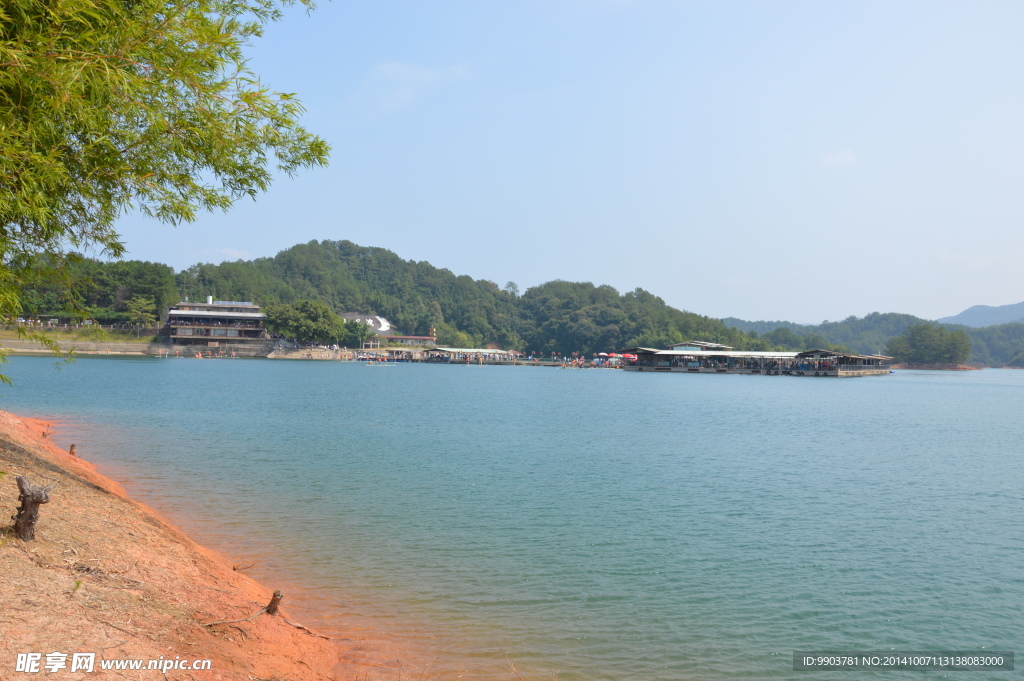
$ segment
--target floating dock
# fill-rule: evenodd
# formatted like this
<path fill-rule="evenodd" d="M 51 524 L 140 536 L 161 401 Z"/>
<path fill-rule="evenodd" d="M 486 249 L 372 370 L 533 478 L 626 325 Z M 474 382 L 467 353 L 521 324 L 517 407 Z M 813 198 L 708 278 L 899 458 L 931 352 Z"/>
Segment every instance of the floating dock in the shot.
<path fill-rule="evenodd" d="M 622 366 L 622 370 L 682 373 L 697 373 L 841 377 L 884 375 L 891 373 L 892 357 L 881 355 L 863 355 L 849 354 L 826 350 L 808 350 L 799 352 L 738 351 L 708 343 L 697 345 L 692 343 L 666 350 L 647 348 L 634 348 L 626 351 L 637 356 L 636 360 Z"/>

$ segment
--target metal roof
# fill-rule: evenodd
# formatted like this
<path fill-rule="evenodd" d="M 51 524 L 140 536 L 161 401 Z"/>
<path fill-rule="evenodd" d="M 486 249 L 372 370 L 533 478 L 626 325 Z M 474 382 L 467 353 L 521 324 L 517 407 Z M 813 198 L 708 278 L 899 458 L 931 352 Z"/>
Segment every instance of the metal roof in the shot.
<path fill-rule="evenodd" d="M 816 354 L 830 356 L 844 357 L 854 359 L 875 359 L 890 360 L 894 358 L 878 354 L 872 355 L 862 355 L 842 352 L 829 350 L 815 349 L 810 349 L 798 353 L 797 356 L 802 357 L 808 357 Z"/>
<path fill-rule="evenodd" d="M 687 341 L 689 342 L 674 343 L 669 346 L 671 348 L 677 348 L 681 346 L 691 346 L 700 348 L 722 350 L 733 350 L 734 347 L 712 342 L 700 341 Z"/>
<path fill-rule="evenodd" d="M 736 357 L 740 358 L 755 357 L 783 359 L 789 359 L 797 357 L 798 353 L 794 352 L 743 351 L 738 351 L 732 350 L 728 351 L 706 350 L 695 351 L 673 350 L 662 350 L 653 353 L 660 356 L 682 356 L 705 357 Z"/>
<path fill-rule="evenodd" d="M 512 351 L 489 349 L 482 349 L 476 348 L 472 349 L 462 348 L 456 348 L 436 347 L 431 351 L 435 351 L 451 353 L 472 354 L 520 354 Z"/>
<path fill-rule="evenodd" d="M 167 315 L 172 316 L 202 317 L 209 318 L 234 318 L 257 319 L 265 319 L 267 314 L 250 312 L 233 312 L 209 310 L 170 310 Z"/>
<path fill-rule="evenodd" d="M 784 359 L 806 358 L 817 354 L 863 360 L 869 359 L 880 360 L 890 360 L 893 358 L 883 355 L 860 355 L 824 350 L 808 350 L 800 352 L 793 351 L 777 352 L 762 351 L 682 350 L 658 350 L 643 348 L 638 348 L 646 353 L 661 356 L 721 357 Z"/>

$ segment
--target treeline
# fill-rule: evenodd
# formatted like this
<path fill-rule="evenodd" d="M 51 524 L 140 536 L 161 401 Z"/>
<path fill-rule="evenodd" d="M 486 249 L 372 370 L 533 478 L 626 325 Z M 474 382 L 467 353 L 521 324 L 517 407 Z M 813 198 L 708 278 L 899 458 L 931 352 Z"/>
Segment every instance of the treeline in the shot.
<path fill-rule="evenodd" d="M 747 350 L 768 350 L 773 348 L 767 341 L 727 327 L 719 320 L 675 309 L 665 304 L 662 299 L 641 289 L 622 294 L 609 286 L 598 286 L 588 283 L 553 281 L 527 290 L 518 301 L 523 336 L 529 348 L 543 351 L 580 349 L 586 352 L 638 346 L 659 348 L 693 339 L 703 339 Z"/>
<path fill-rule="evenodd" d="M 868 354 L 883 353 L 890 339 L 901 334 L 911 326 L 930 322 L 908 314 L 874 312 L 860 319 L 854 316 L 835 322 L 826 321 L 819 325 L 804 325 L 787 322 L 749 322 L 733 318 L 722 320 L 731 326 L 745 331 L 758 333 L 778 344 L 793 347 L 802 344 L 807 337 L 817 337 L 826 343 L 844 346 L 855 353 Z"/>
<path fill-rule="evenodd" d="M 385 249 L 359 246 L 349 241 L 314 241 L 287 249 L 274 257 L 216 265 L 200 263 L 176 275 L 180 292 L 195 299 L 233 297 L 269 304 L 290 304 L 303 300 L 320 301 L 336 312 L 358 312 L 383 316 L 405 335 L 427 335 L 433 327 L 441 344 L 457 347 L 484 347 L 494 342 L 504 348 L 538 352 L 591 353 L 639 345 L 659 347 L 697 337 L 746 349 L 771 349 L 769 342 L 725 326 L 721 321 L 671 308 L 661 299 L 641 289 L 621 294 L 612 287 L 556 280 L 520 293 L 513 281 L 500 288 L 495 282 L 458 275 L 425 262 L 408 261 Z"/>
<path fill-rule="evenodd" d="M 736 329 L 760 335 L 776 345 L 794 348 L 819 342 L 844 346 L 855 352 L 864 354 L 885 353 L 890 340 L 903 334 L 911 327 L 936 323 L 911 315 L 895 313 L 874 313 L 859 318 L 853 316 L 841 321 L 823 323 L 819 325 L 803 325 L 786 322 L 750 322 L 733 318 L 723 320 Z M 973 328 L 960 325 L 941 324 L 940 328 L 965 332 L 970 344 L 970 354 L 966 361 L 985 366 L 1005 366 L 1024 351 L 1024 324 L 1004 324 L 996 326 Z M 777 325 L 772 331 L 767 331 L 767 326 Z"/>
<path fill-rule="evenodd" d="M 362 247 L 348 241 L 315 241 L 292 247 L 271 258 L 213 264 L 198 264 L 174 275 L 168 267 L 149 263 L 104 263 L 86 259 L 75 273 L 83 288 L 88 314 L 103 323 L 126 317 L 130 298 L 143 295 L 158 301 L 161 315 L 168 305 L 187 297 L 191 300 L 219 299 L 252 300 L 273 312 L 273 327 L 287 333 L 295 324 L 288 307 L 309 301 L 323 304 L 334 313 L 354 312 L 384 316 L 399 333 L 426 336 L 433 328 L 441 345 L 481 348 L 494 343 L 503 348 L 549 353 L 592 353 L 636 346 L 660 347 L 696 338 L 728 344 L 740 349 L 772 350 L 774 346 L 767 340 L 728 327 L 718 320 L 675 309 L 642 288 L 622 294 L 609 286 L 555 280 L 521 293 L 513 281 L 500 288 L 495 282 L 457 275 L 428 263 L 404 260 L 386 249 Z M 33 291 L 34 315 L 63 309 L 58 292 Z"/>
<path fill-rule="evenodd" d="M 284 304 L 270 304 L 262 309 L 267 316 L 266 325 L 270 332 L 305 343 L 313 343 L 360 348 L 363 342 L 374 335 L 373 327 L 358 321 L 344 319 L 322 302 L 303 300 L 292 305 Z"/>
<path fill-rule="evenodd" d="M 24 290 L 22 314 L 27 317 L 45 317 L 63 319 L 92 319 L 102 324 L 135 323 L 152 315 L 154 324 L 157 317 L 164 317 L 169 306 L 179 301 L 178 287 L 173 269 L 169 265 L 139 261 L 103 262 L 88 258 L 74 258 L 66 266 L 72 286 L 68 288 L 58 276 L 37 282 Z"/>
<path fill-rule="evenodd" d="M 972 350 L 970 358 L 971 362 L 987 366 L 1024 366 L 1020 361 L 1024 353 L 1024 324 L 1016 323 L 995 326 L 976 328 L 958 326 L 950 328 L 963 329 L 970 337 Z"/>
<path fill-rule="evenodd" d="M 494 341 L 505 347 L 519 347 L 524 341 L 517 331 L 516 297 L 492 283 L 454 274 L 425 262 L 405 261 L 386 249 L 361 247 L 348 241 L 314 241 L 292 247 L 270 258 L 214 264 L 197 264 L 177 274 L 178 291 L 198 301 L 209 295 L 219 299 L 230 297 L 266 304 L 292 304 L 302 300 L 322 302 L 336 312 L 356 312 L 384 316 L 403 334 L 426 336 L 430 328 L 435 328 L 440 342 L 467 347 Z"/>
<path fill-rule="evenodd" d="M 894 358 L 895 363 L 924 364 L 948 364 L 959 365 L 967 361 L 971 353 L 971 343 L 968 335 L 963 329 L 950 329 L 934 324 L 919 324 L 907 328 L 902 334 L 891 339 L 887 344 L 886 353 Z"/>
<path fill-rule="evenodd" d="M 387 249 L 359 246 L 349 241 L 314 241 L 289 248 L 273 257 L 218 264 L 198 264 L 176 274 L 167 265 L 134 261 L 106 263 L 86 258 L 70 266 L 77 285 L 73 292 L 39 284 L 26 293 L 26 315 L 66 316 L 65 310 L 78 306 L 82 314 L 107 324 L 139 319 L 138 310 L 150 300 L 157 315 L 164 316 L 168 306 L 185 298 L 250 300 L 268 308 L 297 305 L 304 300 L 321 303 L 334 313 L 353 312 L 385 316 L 401 334 L 428 335 L 433 328 L 441 345 L 482 348 L 493 343 L 503 348 L 549 353 L 591 353 L 638 346 L 659 347 L 696 338 L 748 350 L 840 349 L 864 354 L 885 353 L 890 340 L 903 334 L 910 327 L 931 322 L 911 315 L 881 312 L 813 326 L 784 322 L 748 322 L 733 318 L 719 320 L 672 308 L 660 298 L 642 289 L 621 293 L 611 287 L 577 282 L 554 281 L 521 291 L 513 281 L 499 287 L 495 282 L 457 275 L 428 263 L 403 259 Z M 1024 352 L 1024 323 L 981 328 L 945 327 L 965 331 L 971 342 L 970 362 L 991 366 L 1005 366 Z M 286 313 L 275 328 L 286 329 L 289 323 Z"/>

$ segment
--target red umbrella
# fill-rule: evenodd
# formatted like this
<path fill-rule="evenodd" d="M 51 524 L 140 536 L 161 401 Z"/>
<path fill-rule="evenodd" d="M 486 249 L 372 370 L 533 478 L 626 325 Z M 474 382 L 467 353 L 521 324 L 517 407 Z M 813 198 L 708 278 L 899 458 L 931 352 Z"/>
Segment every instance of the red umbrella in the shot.
<path fill-rule="evenodd" d="M 619 355 L 615 353 L 608 353 L 607 357 L 619 357 Z"/>

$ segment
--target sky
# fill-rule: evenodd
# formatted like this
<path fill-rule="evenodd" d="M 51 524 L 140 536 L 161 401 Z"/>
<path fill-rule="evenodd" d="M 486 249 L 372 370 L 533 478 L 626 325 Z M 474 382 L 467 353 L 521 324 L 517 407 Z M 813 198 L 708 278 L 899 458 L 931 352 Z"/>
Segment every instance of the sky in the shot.
<path fill-rule="evenodd" d="M 609 284 L 624 292 L 643 287 L 675 307 L 709 316 L 818 323 L 881 310 L 938 319 L 977 304 L 1000 305 L 1024 301 L 1024 79 L 1023 2 L 884 2 L 621 0 L 380 0 L 369 2 L 332 1 L 310 13 L 292 9 L 250 49 L 252 69 L 274 90 L 296 93 L 307 109 L 303 124 L 333 145 L 330 167 L 279 178 L 260 198 L 174 228 L 130 213 L 117 224 L 132 259 L 165 262 L 179 271 L 193 264 L 271 256 L 299 242 L 345 239 L 499 284 L 515 281 L 521 290 L 554 279 Z"/>

